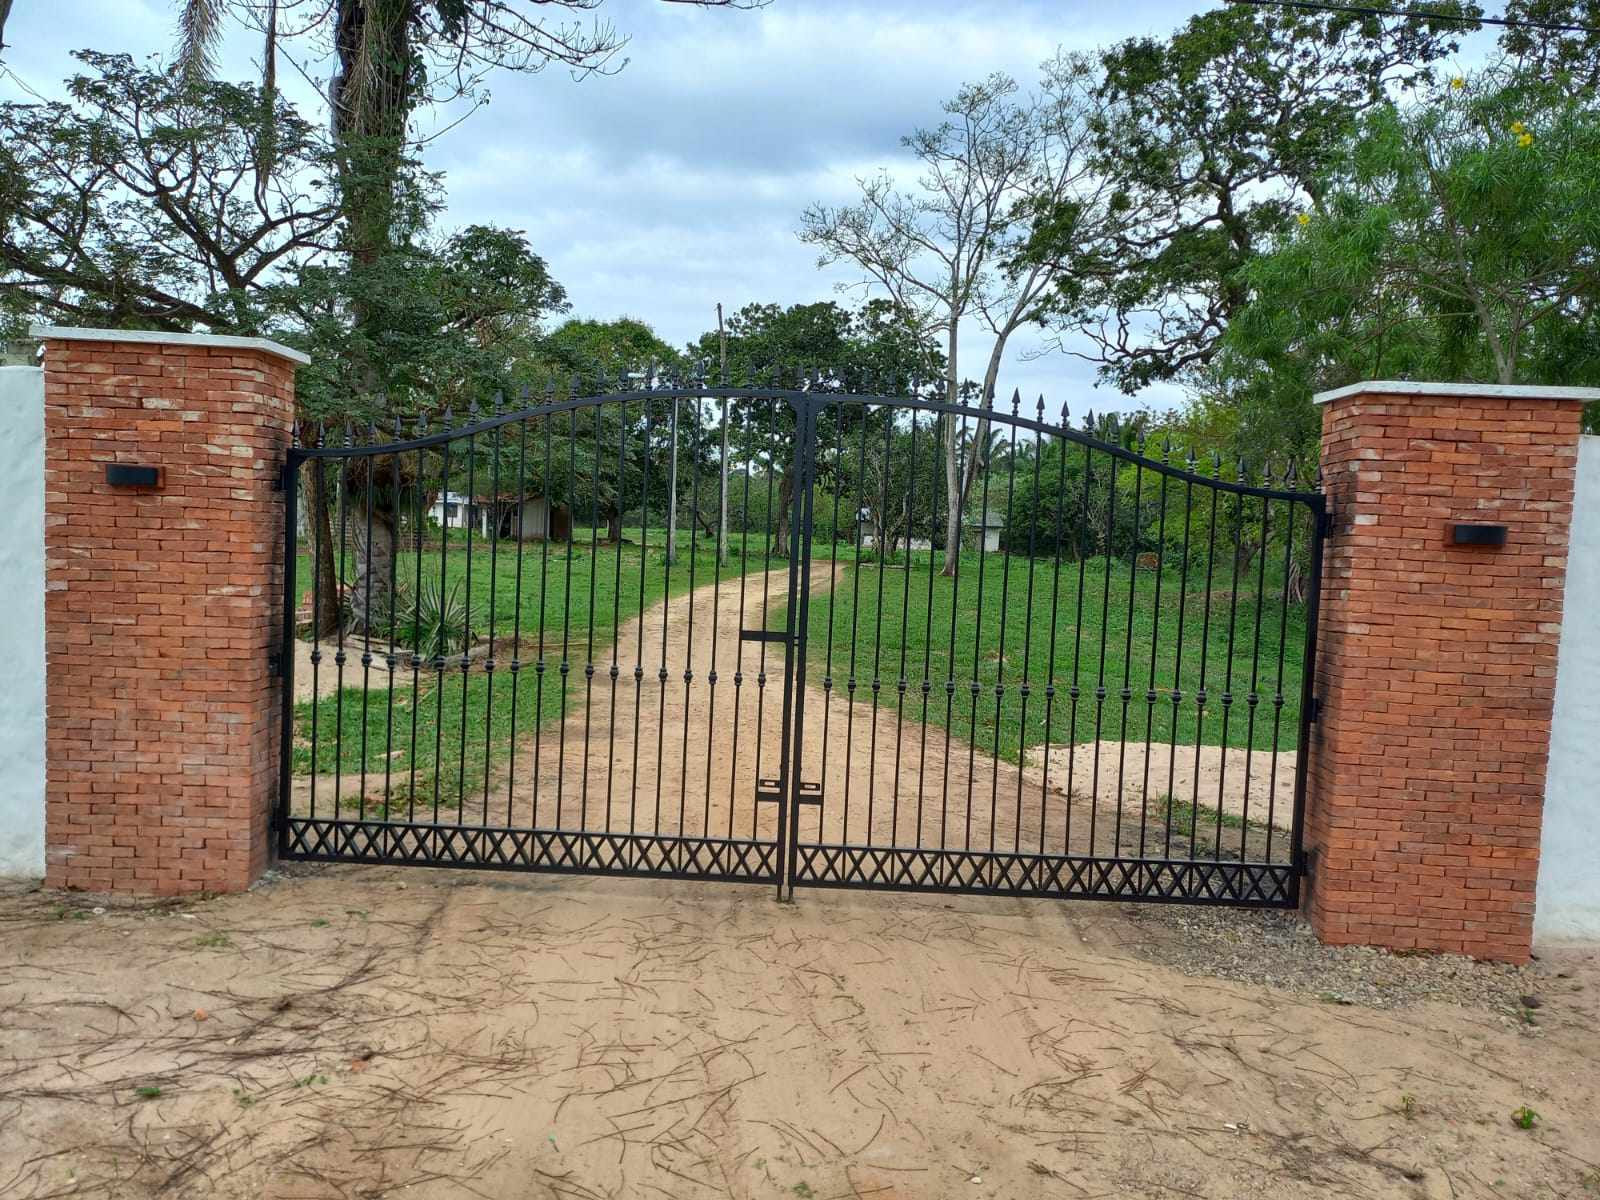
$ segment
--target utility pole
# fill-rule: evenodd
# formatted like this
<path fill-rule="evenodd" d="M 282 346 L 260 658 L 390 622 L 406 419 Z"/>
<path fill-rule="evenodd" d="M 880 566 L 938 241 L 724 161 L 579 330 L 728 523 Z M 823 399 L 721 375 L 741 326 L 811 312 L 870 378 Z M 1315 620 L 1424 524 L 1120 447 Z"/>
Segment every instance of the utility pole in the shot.
<path fill-rule="evenodd" d="M 728 561 L 728 507 L 729 449 L 728 402 L 725 397 L 721 403 L 720 488 L 720 511 L 717 549 L 719 565 L 726 566 Z M 720 354 L 719 384 L 727 387 L 727 352 L 722 303 L 716 305 Z"/>

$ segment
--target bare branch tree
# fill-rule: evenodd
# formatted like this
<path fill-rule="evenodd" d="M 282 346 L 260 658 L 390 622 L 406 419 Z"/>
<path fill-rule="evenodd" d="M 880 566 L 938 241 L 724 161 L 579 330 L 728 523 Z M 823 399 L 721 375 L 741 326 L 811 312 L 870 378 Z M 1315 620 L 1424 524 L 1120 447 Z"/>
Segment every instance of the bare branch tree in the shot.
<path fill-rule="evenodd" d="M 1104 254 L 1112 218 L 1107 182 L 1093 170 L 1091 155 L 1096 106 L 1094 66 L 1086 57 L 1062 54 L 1044 63 L 1038 92 L 1019 101 L 1017 82 L 1002 73 L 964 87 L 944 107 L 946 121 L 902 140 L 923 171 L 912 190 L 899 188 L 887 172 L 861 181 L 862 200 L 839 209 L 814 204 L 802 215 L 801 238 L 820 248 L 820 266 L 849 260 L 864 272 L 856 287 L 884 292 L 926 334 L 942 336 L 945 345 L 944 388 L 946 402 L 957 405 L 961 392 L 960 334 L 963 321 L 976 320 L 995 337 L 983 373 L 980 405 L 992 409 L 999 371 L 1010 337 L 1022 326 L 1041 317 L 1041 305 L 1084 260 Z M 957 573 L 959 521 L 981 462 L 977 455 L 958 467 L 956 416 L 944 414 L 947 509 L 944 575 Z M 984 438 L 989 421 L 981 419 L 977 437 Z"/>

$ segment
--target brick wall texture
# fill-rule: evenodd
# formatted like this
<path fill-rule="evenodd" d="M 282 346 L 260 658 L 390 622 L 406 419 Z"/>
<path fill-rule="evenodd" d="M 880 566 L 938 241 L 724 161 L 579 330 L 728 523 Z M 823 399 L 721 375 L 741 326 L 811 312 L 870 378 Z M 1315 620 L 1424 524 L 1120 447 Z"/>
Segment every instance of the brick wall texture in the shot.
<path fill-rule="evenodd" d="M 283 504 L 272 483 L 289 441 L 293 402 L 293 364 L 260 350 L 48 339 L 45 353 L 46 427 L 47 883 L 52 886 L 159 893 L 240 890 L 266 867 L 278 743 L 278 690 L 267 659 L 279 636 Z M 105 463 L 158 465 L 163 477 L 154 489 L 109 487 Z"/>
<path fill-rule="evenodd" d="M 1541 817 L 1581 406 L 1579 401 L 1368 394 L 1335 399 L 1323 411 L 1323 472 L 1334 520 L 1326 551 L 1317 693 L 1325 703 L 1312 746 L 1305 841 L 1313 857 L 1308 916 L 1325 941 L 1460 952 L 1486 958 L 1525 962 L 1530 952 Z M 1502 523 L 1509 530 L 1504 548 L 1456 547 L 1449 536 L 1455 522 Z"/>

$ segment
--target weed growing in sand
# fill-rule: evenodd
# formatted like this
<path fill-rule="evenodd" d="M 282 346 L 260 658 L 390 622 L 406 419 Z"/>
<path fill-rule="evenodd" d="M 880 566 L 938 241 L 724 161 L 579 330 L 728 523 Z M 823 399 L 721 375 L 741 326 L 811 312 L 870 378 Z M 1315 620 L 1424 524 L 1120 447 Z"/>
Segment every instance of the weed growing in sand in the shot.
<path fill-rule="evenodd" d="M 1510 1114 L 1512 1123 L 1521 1130 L 1528 1131 L 1533 1129 L 1540 1119 L 1540 1115 L 1528 1106 L 1524 1104 Z"/>
<path fill-rule="evenodd" d="M 1398 1109 L 1399 1114 L 1407 1120 L 1414 1120 L 1418 1114 L 1419 1110 L 1418 1102 L 1415 1096 L 1409 1093 L 1402 1093 Z"/>
<path fill-rule="evenodd" d="M 159 1086 L 145 1085 L 135 1089 L 136 1096 L 145 1100 L 158 1099 L 162 1094 L 162 1090 Z"/>
<path fill-rule="evenodd" d="M 196 938 L 194 945 L 198 948 L 205 949 L 224 949 L 232 947 L 232 941 L 226 933 L 219 931 L 215 931 Z"/>

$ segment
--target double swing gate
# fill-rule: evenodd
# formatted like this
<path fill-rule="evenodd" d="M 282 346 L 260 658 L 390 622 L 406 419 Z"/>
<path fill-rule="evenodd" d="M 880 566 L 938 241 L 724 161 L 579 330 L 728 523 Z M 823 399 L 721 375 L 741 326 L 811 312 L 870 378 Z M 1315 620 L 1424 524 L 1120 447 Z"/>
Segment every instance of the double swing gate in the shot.
<path fill-rule="evenodd" d="M 1207 461 L 1113 421 L 1031 412 L 830 390 L 682 386 L 645 378 L 632 390 L 544 397 L 541 404 L 377 435 L 326 429 L 290 451 L 287 467 L 283 757 L 276 827 L 281 858 L 649 876 L 820 886 L 1281 906 L 1297 904 L 1324 498 L 1295 486 L 1294 470 Z"/>

